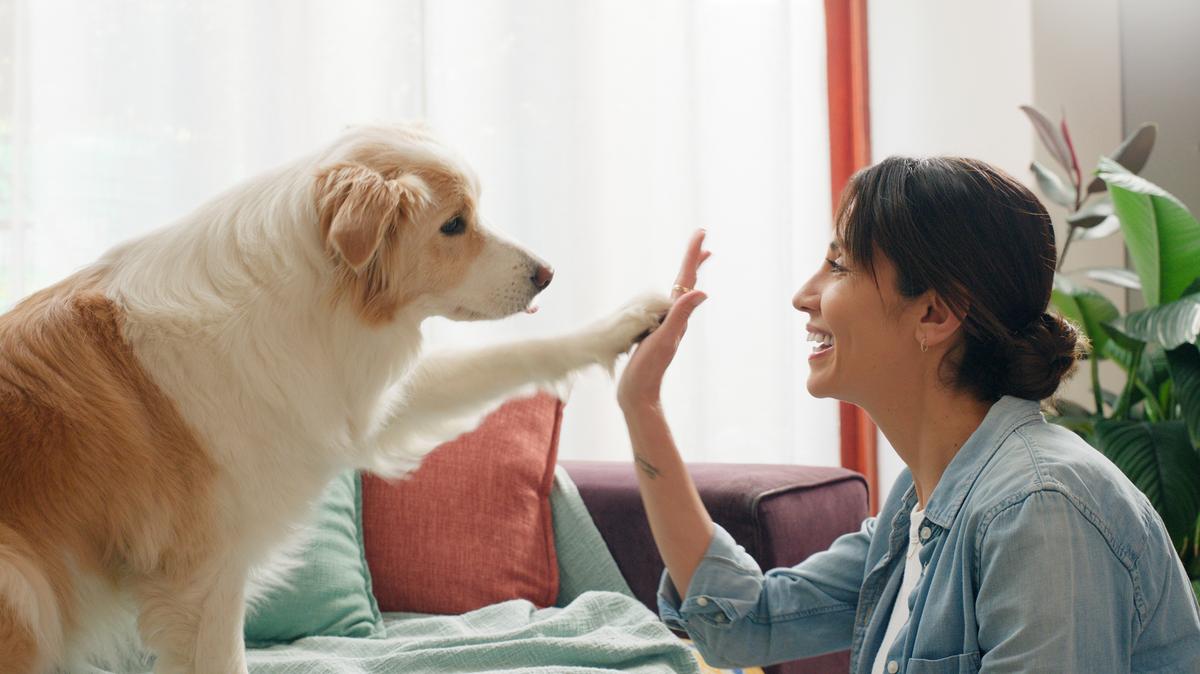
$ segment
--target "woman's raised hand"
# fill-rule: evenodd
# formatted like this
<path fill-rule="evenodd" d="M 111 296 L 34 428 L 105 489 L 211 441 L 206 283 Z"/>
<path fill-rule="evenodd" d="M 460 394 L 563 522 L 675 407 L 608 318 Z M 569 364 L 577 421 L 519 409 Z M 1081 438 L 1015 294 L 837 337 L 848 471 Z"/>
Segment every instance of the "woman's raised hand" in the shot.
<path fill-rule="evenodd" d="M 661 326 L 644 339 L 635 349 L 621 377 L 618 387 L 618 402 L 627 413 L 640 407 L 657 405 L 663 376 L 667 367 L 671 363 L 686 329 L 691 314 L 707 297 L 704 292 L 694 289 L 699 268 L 712 253 L 702 248 L 706 232 L 700 228 L 691 237 L 671 294 L 674 301 Z"/>

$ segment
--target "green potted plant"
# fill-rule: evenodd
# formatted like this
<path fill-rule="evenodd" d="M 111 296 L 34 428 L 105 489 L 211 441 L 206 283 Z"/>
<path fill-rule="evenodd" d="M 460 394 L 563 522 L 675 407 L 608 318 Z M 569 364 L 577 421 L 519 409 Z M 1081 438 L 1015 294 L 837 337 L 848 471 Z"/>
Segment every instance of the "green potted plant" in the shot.
<path fill-rule="evenodd" d="M 1093 409 L 1064 400 L 1055 401 L 1051 420 L 1075 431 L 1105 455 L 1145 493 L 1162 518 L 1197 594 L 1200 598 L 1200 330 L 1200 223 L 1178 199 L 1137 174 L 1151 153 L 1156 133 L 1154 125 L 1144 125 L 1134 132 L 1109 157 L 1101 158 L 1094 178 L 1085 186 L 1065 119 L 1056 127 L 1038 110 L 1024 106 L 1042 141 L 1067 174 L 1067 181 L 1036 161 L 1031 167 L 1043 195 L 1068 209 L 1068 234 L 1056 267 L 1059 271 L 1073 241 L 1122 233 L 1134 270 L 1099 268 L 1080 270 L 1089 280 L 1112 284 L 1140 293 L 1146 308 L 1123 314 L 1097 290 L 1060 272 L 1056 274 L 1052 303 L 1063 315 L 1077 324 L 1090 340 L 1089 356 Z M 1126 379 L 1118 389 L 1107 389 L 1100 380 L 1098 361 L 1108 358 L 1118 365 Z"/>

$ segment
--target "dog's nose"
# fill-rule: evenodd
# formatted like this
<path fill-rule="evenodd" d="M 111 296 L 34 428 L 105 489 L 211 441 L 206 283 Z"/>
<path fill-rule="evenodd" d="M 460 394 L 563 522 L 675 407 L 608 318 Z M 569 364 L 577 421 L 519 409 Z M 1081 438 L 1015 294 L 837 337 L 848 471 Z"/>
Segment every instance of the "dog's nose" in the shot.
<path fill-rule="evenodd" d="M 553 276 L 553 270 L 547 266 L 543 265 L 539 265 L 536 272 L 530 279 L 538 290 L 543 290 L 551 283 Z"/>

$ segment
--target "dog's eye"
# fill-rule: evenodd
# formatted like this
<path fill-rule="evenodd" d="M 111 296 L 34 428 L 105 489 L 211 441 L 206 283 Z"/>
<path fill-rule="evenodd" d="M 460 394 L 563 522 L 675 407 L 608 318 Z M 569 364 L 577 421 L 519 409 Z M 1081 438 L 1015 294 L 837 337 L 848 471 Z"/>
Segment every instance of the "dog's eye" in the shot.
<path fill-rule="evenodd" d="M 456 217 L 441 225 L 440 232 L 445 235 L 455 235 L 462 234 L 466 229 L 466 221 L 461 217 Z"/>

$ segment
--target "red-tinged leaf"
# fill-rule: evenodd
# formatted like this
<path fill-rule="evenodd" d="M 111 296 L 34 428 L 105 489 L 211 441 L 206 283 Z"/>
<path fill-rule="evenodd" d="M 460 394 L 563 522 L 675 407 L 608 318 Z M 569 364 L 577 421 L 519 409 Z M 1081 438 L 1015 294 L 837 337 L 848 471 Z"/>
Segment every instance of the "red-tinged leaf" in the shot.
<path fill-rule="evenodd" d="M 1064 170 L 1070 172 L 1072 167 L 1068 150 L 1059 130 L 1041 111 L 1031 106 L 1020 106 L 1021 110 L 1027 115 L 1033 124 L 1043 144 Z"/>
<path fill-rule="evenodd" d="M 1071 162 L 1071 172 L 1072 182 L 1075 187 L 1077 200 L 1079 196 L 1082 180 L 1081 173 L 1076 152 L 1073 146 L 1064 114 L 1060 124 L 1061 133 L 1069 154 Z"/>

